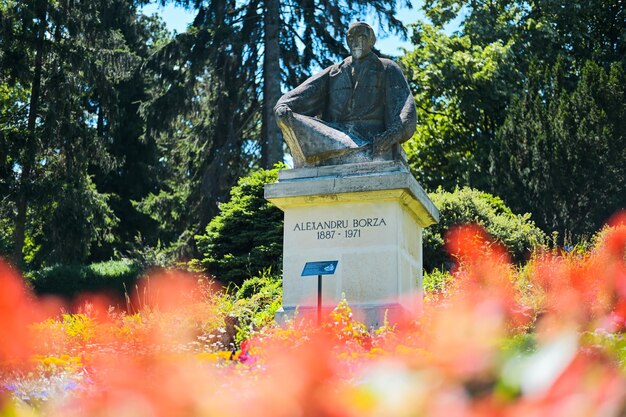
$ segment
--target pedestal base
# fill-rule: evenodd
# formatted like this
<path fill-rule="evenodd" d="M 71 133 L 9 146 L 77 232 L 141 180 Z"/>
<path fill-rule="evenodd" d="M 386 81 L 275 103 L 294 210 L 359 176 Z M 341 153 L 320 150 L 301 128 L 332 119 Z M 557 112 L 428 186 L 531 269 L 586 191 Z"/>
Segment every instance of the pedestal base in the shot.
<path fill-rule="evenodd" d="M 382 162 L 287 170 L 279 173 L 279 183 L 265 185 L 265 197 L 285 212 L 283 263 L 283 314 L 289 314 L 297 309 L 301 312 L 317 309 L 317 277 L 301 277 L 304 266 L 307 262 L 338 260 L 335 274 L 323 276 L 322 302 L 325 309 L 334 308 L 344 295 L 355 314 L 370 328 L 383 325 L 385 311 L 390 311 L 390 320 L 400 313 L 417 314 L 421 308 L 422 292 L 422 228 L 438 221 L 438 211 L 402 162 Z"/>

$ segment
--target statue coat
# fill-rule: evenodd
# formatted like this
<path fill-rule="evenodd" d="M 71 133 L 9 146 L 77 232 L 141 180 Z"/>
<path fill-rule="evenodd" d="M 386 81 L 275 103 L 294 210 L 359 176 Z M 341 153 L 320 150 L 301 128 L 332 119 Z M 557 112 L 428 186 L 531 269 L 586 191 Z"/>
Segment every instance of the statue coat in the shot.
<path fill-rule="evenodd" d="M 399 66 L 391 60 L 380 58 L 371 53 L 365 59 L 358 74 L 352 75 L 352 57 L 346 58 L 343 62 L 331 66 L 308 79 L 299 86 L 281 97 L 276 106 L 286 105 L 295 113 L 318 118 L 329 123 L 363 123 L 362 127 L 356 130 L 366 139 L 389 130 L 399 131 L 401 135 L 400 143 L 408 140 L 414 133 L 416 125 L 416 111 L 414 101 L 405 78 Z M 372 131 L 366 132 L 368 126 L 372 126 Z"/>

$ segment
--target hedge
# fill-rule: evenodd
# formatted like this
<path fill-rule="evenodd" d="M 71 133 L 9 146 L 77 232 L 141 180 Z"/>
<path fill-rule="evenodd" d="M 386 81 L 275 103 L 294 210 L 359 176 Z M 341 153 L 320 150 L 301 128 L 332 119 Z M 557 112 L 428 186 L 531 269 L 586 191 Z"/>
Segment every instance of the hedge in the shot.
<path fill-rule="evenodd" d="M 26 275 L 37 294 L 48 294 L 71 298 L 84 293 L 109 293 L 113 295 L 124 295 L 126 289 L 131 292 L 141 272 L 139 267 L 131 261 L 125 260 L 119 260 L 96 263 L 89 265 L 61 264 L 28 273 Z"/>

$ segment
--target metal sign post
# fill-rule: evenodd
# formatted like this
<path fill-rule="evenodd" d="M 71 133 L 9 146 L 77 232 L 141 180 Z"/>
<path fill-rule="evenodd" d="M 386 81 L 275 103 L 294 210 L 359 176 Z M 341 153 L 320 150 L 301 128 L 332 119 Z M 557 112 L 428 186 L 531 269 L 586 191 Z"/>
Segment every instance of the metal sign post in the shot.
<path fill-rule="evenodd" d="M 325 261 L 307 262 L 305 265 L 301 275 L 302 277 L 307 276 L 318 276 L 318 283 L 317 306 L 317 321 L 319 326 L 321 323 L 322 299 L 322 275 L 332 275 L 335 273 L 338 262 L 337 259 L 333 261 Z"/>
<path fill-rule="evenodd" d="M 318 287 L 317 308 L 317 319 L 318 327 L 321 323 L 321 319 L 322 303 L 322 275 L 318 275 Z"/>

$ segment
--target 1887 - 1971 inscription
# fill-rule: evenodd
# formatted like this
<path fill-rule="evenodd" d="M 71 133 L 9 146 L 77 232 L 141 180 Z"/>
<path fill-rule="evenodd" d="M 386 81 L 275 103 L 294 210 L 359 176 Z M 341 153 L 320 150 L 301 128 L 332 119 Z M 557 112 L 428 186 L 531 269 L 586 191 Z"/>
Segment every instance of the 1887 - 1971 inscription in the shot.
<path fill-rule="evenodd" d="M 367 228 L 374 228 L 387 226 L 387 221 L 382 217 L 372 217 L 368 218 L 358 218 L 320 221 L 309 221 L 296 223 L 293 228 L 293 232 L 299 232 L 314 231 L 318 240 L 341 238 L 348 239 L 361 238 L 362 229 Z"/>

